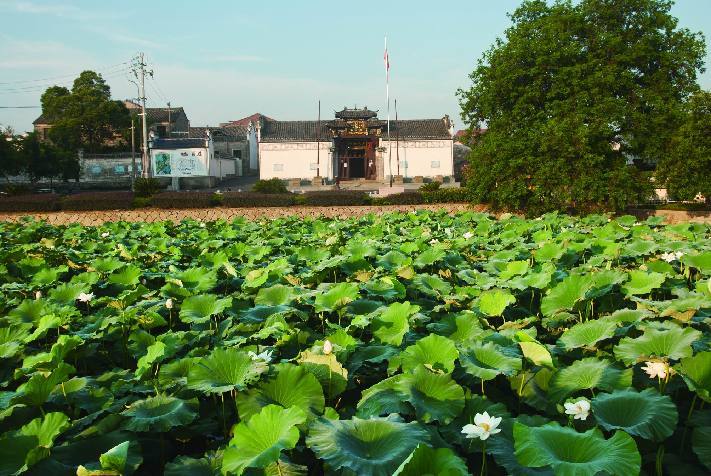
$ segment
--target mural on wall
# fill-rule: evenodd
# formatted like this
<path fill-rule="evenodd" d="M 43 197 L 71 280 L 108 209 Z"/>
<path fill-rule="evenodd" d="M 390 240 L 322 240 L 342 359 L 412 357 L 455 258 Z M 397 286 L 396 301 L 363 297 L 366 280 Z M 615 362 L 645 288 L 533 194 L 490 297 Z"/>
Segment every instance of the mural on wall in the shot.
<path fill-rule="evenodd" d="M 208 176 L 208 162 L 209 158 L 206 149 L 202 148 L 195 148 L 193 149 L 157 150 L 152 151 L 151 154 L 154 176 L 167 177 L 181 177 L 204 176 Z"/>

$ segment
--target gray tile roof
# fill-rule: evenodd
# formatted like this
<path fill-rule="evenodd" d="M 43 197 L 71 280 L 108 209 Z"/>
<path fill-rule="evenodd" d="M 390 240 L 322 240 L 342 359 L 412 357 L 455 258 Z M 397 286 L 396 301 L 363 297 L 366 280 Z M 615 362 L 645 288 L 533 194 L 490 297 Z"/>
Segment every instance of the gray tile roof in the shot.
<path fill-rule="evenodd" d="M 192 138 L 204 138 L 206 135 L 206 131 L 209 129 L 215 142 L 230 142 L 247 141 L 247 128 L 238 126 L 215 127 L 198 126 L 200 127 L 189 127 L 188 136 Z"/>
<path fill-rule="evenodd" d="M 368 119 L 372 118 L 377 117 L 377 111 L 369 110 L 366 106 L 362 109 L 355 108 L 351 109 L 344 107 L 342 110 L 335 113 L 335 118 L 346 119 Z"/>
<path fill-rule="evenodd" d="M 177 117 L 182 114 L 185 115 L 184 109 L 182 107 L 160 108 L 150 108 L 146 107 L 146 114 L 150 122 L 154 122 L 161 123 L 168 122 L 168 118 L 170 114 L 170 122 L 173 123 L 175 122 Z"/>
<path fill-rule="evenodd" d="M 168 150 L 186 148 L 206 148 L 205 139 L 197 138 L 184 138 L 179 139 L 173 138 L 168 139 L 166 138 L 158 138 L 153 140 L 152 145 L 152 149 L 166 149 Z"/>
<path fill-rule="evenodd" d="M 261 131 L 261 142 L 310 142 L 319 140 L 324 141 L 331 141 L 332 135 L 329 126 L 340 124 L 339 120 L 334 121 L 322 121 L 319 134 L 317 121 L 264 121 Z M 439 119 L 399 120 L 390 122 L 390 135 L 393 140 L 397 138 L 402 140 L 413 139 L 451 139 L 449 128 L 449 122 L 446 117 Z M 377 123 L 385 126 L 386 121 L 381 120 Z M 384 126 L 382 134 L 384 138 L 386 131 Z M 376 121 L 368 120 L 369 124 Z"/>

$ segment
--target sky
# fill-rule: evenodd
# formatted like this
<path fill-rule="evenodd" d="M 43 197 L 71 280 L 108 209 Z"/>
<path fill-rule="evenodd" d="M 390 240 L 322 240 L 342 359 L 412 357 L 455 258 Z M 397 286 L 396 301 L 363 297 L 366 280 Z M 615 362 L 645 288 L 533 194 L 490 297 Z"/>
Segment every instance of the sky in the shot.
<path fill-rule="evenodd" d="M 78 73 L 89 68 L 104 75 L 115 99 L 137 98 L 136 86 L 128 81 L 130 59 L 142 51 L 154 75 L 147 82 L 148 106 L 183 106 L 193 126 L 214 125 L 258 112 L 280 120 L 316 119 L 320 99 L 322 118 L 333 118 L 333 111 L 346 107 L 368 106 L 385 119 L 387 107 L 383 58 L 384 38 L 387 34 L 390 60 L 390 93 L 392 118 L 396 98 L 399 119 L 438 118 L 448 114 L 458 128 L 463 128 L 456 91 L 469 85 L 468 76 L 481 56 L 509 25 L 508 15 L 522 2 L 518 0 L 452 0 L 445 2 L 414 0 L 392 0 L 385 2 L 337 2 L 321 0 L 276 0 L 262 1 L 226 0 L 178 1 L 170 0 L 106 2 L 100 1 L 0 0 L 0 123 L 19 132 L 32 129 L 32 121 L 40 114 L 39 99 L 45 88 L 54 84 L 69 86 Z M 678 0 L 672 11 L 682 27 L 706 34 L 707 50 L 711 53 L 711 0 Z M 711 70 L 699 77 L 702 88 L 711 89 Z M 17 110 L 8 106 L 36 106 Z M 711 55 L 705 61 L 711 68 Z"/>

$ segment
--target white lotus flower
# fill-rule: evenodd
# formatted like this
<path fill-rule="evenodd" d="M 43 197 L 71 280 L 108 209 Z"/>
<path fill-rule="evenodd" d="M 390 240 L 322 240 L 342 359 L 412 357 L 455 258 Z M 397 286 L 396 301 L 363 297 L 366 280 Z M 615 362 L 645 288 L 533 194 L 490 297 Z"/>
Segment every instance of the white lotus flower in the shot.
<path fill-rule="evenodd" d="M 199 228 L 205 228 L 205 226 L 206 226 L 204 222 L 201 222 L 199 226 L 201 227 Z"/>
<path fill-rule="evenodd" d="M 565 410 L 565 414 L 572 415 L 574 419 L 586 420 L 589 415 L 591 407 L 590 402 L 584 399 L 582 399 L 574 403 L 568 402 L 564 403 Z"/>
<path fill-rule="evenodd" d="M 89 302 L 95 297 L 93 293 L 85 293 L 83 292 L 79 294 L 77 298 L 80 302 Z"/>
<path fill-rule="evenodd" d="M 99 235 L 103 238 L 106 238 L 110 236 L 110 233 L 108 232 L 104 232 Z"/>
<path fill-rule="evenodd" d="M 665 362 L 659 362 L 647 361 L 643 369 L 649 376 L 651 378 L 655 378 L 664 379 L 667 377 L 669 370 L 669 365 Z"/>
<path fill-rule="evenodd" d="M 433 245 L 439 242 L 437 239 L 433 239 L 429 241 L 429 244 Z"/>
<path fill-rule="evenodd" d="M 168 309 L 172 309 L 174 304 L 172 298 L 168 298 L 165 302 L 165 307 Z"/>
<path fill-rule="evenodd" d="M 503 418 L 491 416 L 486 412 L 482 413 L 477 413 L 474 418 L 474 424 L 467 424 L 462 429 L 462 433 L 466 435 L 465 437 L 471 439 L 478 438 L 482 441 L 488 439 L 492 435 L 500 432 L 501 430 L 497 428 Z"/>
<path fill-rule="evenodd" d="M 475 235 L 471 232 L 467 232 L 462 235 L 463 237 L 464 238 L 468 240 L 469 239 L 473 237 Z"/>
<path fill-rule="evenodd" d="M 42 298 L 42 292 L 39 290 L 35 292 L 35 299 L 38 300 Z"/>
<path fill-rule="evenodd" d="M 676 260 L 680 260 L 683 255 L 683 253 L 679 252 L 666 252 L 668 253 L 664 253 L 659 257 L 663 260 L 667 262 L 672 262 Z"/>
<path fill-rule="evenodd" d="M 254 361 L 261 360 L 267 363 L 271 361 L 273 351 L 271 350 L 266 350 L 259 354 L 249 350 L 248 354 Z"/>
<path fill-rule="evenodd" d="M 326 356 L 327 355 L 331 354 L 333 350 L 333 346 L 331 342 L 329 340 L 325 340 L 323 346 L 323 352 Z"/>

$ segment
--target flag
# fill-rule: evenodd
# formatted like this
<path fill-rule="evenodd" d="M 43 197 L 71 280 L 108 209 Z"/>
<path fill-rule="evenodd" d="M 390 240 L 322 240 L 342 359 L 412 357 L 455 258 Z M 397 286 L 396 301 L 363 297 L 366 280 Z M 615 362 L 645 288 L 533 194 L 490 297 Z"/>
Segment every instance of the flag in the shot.
<path fill-rule="evenodd" d="M 390 68 L 388 51 L 387 50 L 387 41 L 386 39 L 385 46 L 384 57 L 384 61 L 386 73 L 389 77 L 389 68 Z"/>

